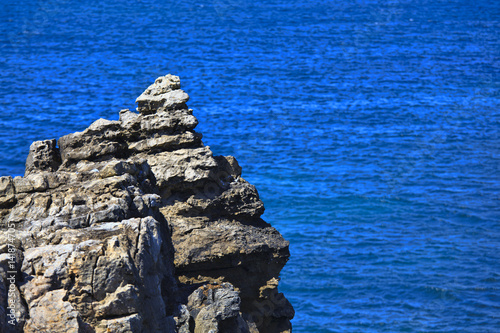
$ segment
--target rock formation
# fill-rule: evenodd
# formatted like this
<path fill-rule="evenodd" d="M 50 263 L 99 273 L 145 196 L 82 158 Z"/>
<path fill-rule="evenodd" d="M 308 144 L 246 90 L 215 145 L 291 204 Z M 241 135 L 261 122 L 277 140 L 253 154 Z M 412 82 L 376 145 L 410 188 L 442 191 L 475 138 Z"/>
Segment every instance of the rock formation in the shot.
<path fill-rule="evenodd" d="M 295 315 L 292 306 L 277 289 L 280 272 L 289 257 L 288 244 L 276 230 L 260 218 L 264 210 L 256 189 L 241 177 L 241 168 L 233 156 L 215 156 L 201 141 L 202 135 L 194 131 L 198 122 L 186 105 L 189 97 L 180 87 L 179 77 L 169 75 L 159 78 L 137 100 L 139 113 L 122 110 L 118 121 L 99 119 L 82 132 L 73 133 L 56 140 L 34 142 L 30 148 L 24 177 L 0 177 L 0 332 L 215 332 L 291 332 L 290 319 Z"/>

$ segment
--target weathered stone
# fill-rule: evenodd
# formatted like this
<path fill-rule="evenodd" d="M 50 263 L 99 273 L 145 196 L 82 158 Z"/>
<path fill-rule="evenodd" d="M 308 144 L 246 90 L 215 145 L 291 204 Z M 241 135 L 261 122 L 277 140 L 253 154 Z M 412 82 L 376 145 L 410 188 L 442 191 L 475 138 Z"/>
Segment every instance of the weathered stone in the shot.
<path fill-rule="evenodd" d="M 163 108 L 169 110 L 176 109 L 184 107 L 189 98 L 189 97 L 184 91 L 180 90 L 180 78 L 169 74 L 163 77 L 156 79 L 155 83 L 149 87 L 142 95 L 137 98 L 136 103 L 138 103 L 138 111 L 144 114 L 154 113 L 158 109 Z"/>
<path fill-rule="evenodd" d="M 132 143 L 129 145 L 129 149 L 136 153 L 145 152 L 156 152 L 177 149 L 189 146 L 197 145 L 201 141 L 201 137 L 198 133 L 187 132 L 177 135 L 165 135 L 160 137 L 154 138 L 145 139 L 141 141 Z"/>
<path fill-rule="evenodd" d="M 83 331 L 84 327 L 78 312 L 75 309 L 70 302 L 64 300 L 67 293 L 65 290 L 56 290 L 54 291 L 49 291 L 46 293 L 35 302 L 31 303 L 29 312 L 30 316 L 24 328 L 24 332 L 28 333 L 43 332 L 58 332 L 79 333 Z"/>
<path fill-rule="evenodd" d="M 24 177 L 0 177 L 0 251 L 0 331 L 5 331 L 6 324 L 7 271 L 9 244 L 14 244 L 17 298 L 16 325 L 7 327 L 11 332 L 182 332 L 259 333 L 289 332 L 294 309 L 278 290 L 279 273 L 289 258 L 288 242 L 272 227 L 260 218 L 265 209 L 256 189 L 241 177 L 241 168 L 233 156 L 213 156 L 209 147 L 203 145 L 200 134 L 194 131 L 198 122 L 186 105 L 188 97 L 180 88 L 179 77 L 169 75 L 157 79 L 137 100 L 139 113 L 122 110 L 118 121 L 99 119 L 83 131 L 61 137 L 56 148 L 55 140 L 37 141 L 31 146 Z M 14 239 L 8 233 L 7 226 L 16 231 Z"/>
<path fill-rule="evenodd" d="M 31 173 L 42 171 L 48 171 L 52 172 L 57 170 L 61 163 L 61 158 L 59 152 L 59 150 L 56 146 L 56 139 L 51 140 L 37 141 L 31 144 L 28 156 L 26 162 L 25 177 Z"/>
<path fill-rule="evenodd" d="M 14 183 L 12 177 L 8 176 L 2 176 L 4 177 L 0 177 L 0 208 L 14 204 L 16 202 L 15 191 Z"/>
<path fill-rule="evenodd" d="M 100 175 L 102 178 L 106 178 L 115 176 L 119 176 L 127 173 L 130 174 L 134 174 L 138 171 L 137 170 L 136 166 L 132 163 L 128 163 L 124 161 L 114 160 L 111 161 L 107 163 L 106 163 L 104 167 L 100 171 Z"/>
<path fill-rule="evenodd" d="M 215 159 L 216 159 L 221 173 L 226 173 L 234 178 L 237 178 L 241 176 L 242 170 L 241 166 L 240 166 L 235 157 L 231 156 L 216 156 Z"/>
<path fill-rule="evenodd" d="M 225 333 L 238 332 L 245 333 L 250 332 L 248 323 L 241 317 L 240 308 L 241 301 L 238 293 L 230 283 L 223 283 L 221 284 L 208 284 L 197 289 L 188 297 L 187 308 L 194 322 L 194 332 L 199 333 L 216 332 Z"/>
<path fill-rule="evenodd" d="M 142 326 L 142 321 L 141 317 L 137 314 L 133 314 L 128 316 L 116 318 L 117 319 L 102 320 L 96 328 L 95 333 L 104 333 L 115 332 L 130 333 L 141 332 Z"/>

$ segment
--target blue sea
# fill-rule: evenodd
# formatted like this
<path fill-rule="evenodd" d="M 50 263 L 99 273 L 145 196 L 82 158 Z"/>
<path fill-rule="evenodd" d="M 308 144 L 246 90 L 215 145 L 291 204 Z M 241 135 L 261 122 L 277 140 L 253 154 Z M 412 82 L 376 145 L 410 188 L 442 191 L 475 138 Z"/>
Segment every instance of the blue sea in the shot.
<path fill-rule="evenodd" d="M 256 186 L 267 209 L 264 217 L 290 241 L 291 258 L 282 273 L 280 287 L 296 309 L 293 332 L 500 332 L 500 3 L 496 0 L 371 1 L 233 0 L 194 1 L 126 0 L 30 0 L 2 1 L 0 5 L 0 175 L 22 175 L 30 143 L 83 130 L 97 118 L 117 119 L 120 108 L 135 108 L 134 100 L 156 77 L 170 73 L 179 75 L 205 139 L 216 155 L 235 155 L 242 166 L 244 178 Z"/>

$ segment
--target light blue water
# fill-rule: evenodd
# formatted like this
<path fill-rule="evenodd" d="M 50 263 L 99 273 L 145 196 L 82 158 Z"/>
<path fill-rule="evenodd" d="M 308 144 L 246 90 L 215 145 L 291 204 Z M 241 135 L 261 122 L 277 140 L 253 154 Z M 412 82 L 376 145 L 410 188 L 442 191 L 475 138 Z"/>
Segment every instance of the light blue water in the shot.
<path fill-rule="evenodd" d="M 256 185 L 267 208 L 265 216 L 291 243 L 291 259 L 282 273 L 281 288 L 295 307 L 294 332 L 499 332 L 500 318 L 500 6 L 497 1 L 248 1 L 238 0 L 192 1 L 34 1 L 3 1 L 0 5 L 0 175 L 22 175 L 29 144 L 34 140 L 53 138 L 85 128 L 98 117 L 117 119 L 120 108 L 133 108 L 135 99 L 156 77 L 169 73 L 179 75 L 200 124 L 198 129 L 216 154 L 235 155 L 243 167 L 245 178 Z"/>

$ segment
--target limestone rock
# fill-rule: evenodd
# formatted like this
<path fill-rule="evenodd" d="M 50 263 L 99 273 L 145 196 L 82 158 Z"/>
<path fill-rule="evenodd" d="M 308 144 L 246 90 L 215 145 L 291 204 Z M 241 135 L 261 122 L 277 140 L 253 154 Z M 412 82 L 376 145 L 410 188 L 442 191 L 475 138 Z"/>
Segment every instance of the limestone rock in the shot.
<path fill-rule="evenodd" d="M 54 138 L 53 140 L 37 141 L 31 144 L 29 153 L 26 162 L 25 177 L 31 173 L 42 171 L 56 171 L 61 163 L 61 160 L 58 148 L 56 146 L 56 141 Z"/>
<path fill-rule="evenodd" d="M 188 300 L 187 309 L 194 325 L 194 333 L 201 333 L 215 332 L 226 333 L 237 332 L 246 333 L 250 333 L 249 324 L 251 328 L 253 323 L 248 323 L 242 318 L 240 305 L 241 301 L 238 293 L 230 283 L 225 283 L 219 284 L 207 284 L 197 289 L 189 296 Z"/>
<path fill-rule="evenodd" d="M 155 83 L 149 87 L 142 95 L 137 98 L 136 103 L 138 103 L 138 111 L 144 114 L 152 113 L 161 108 L 169 110 L 185 107 L 185 103 L 189 100 L 189 96 L 184 91 L 180 90 L 180 81 L 177 76 L 168 75 L 156 79 Z"/>
<path fill-rule="evenodd" d="M 0 177 L 0 208 L 5 206 L 9 206 L 15 203 L 16 201 L 15 193 L 15 189 L 12 177 L 8 176 L 2 176 L 4 177 Z"/>
<path fill-rule="evenodd" d="M 67 291 L 61 290 L 57 290 L 55 291 L 49 291 L 31 304 L 30 314 L 30 318 L 27 322 L 24 328 L 24 332 L 57 332 L 80 333 L 86 325 L 82 322 L 79 314 L 70 302 L 64 300 Z M 58 318 L 58 320 L 54 320 L 54 318 Z"/>
<path fill-rule="evenodd" d="M 169 75 L 159 78 L 137 100 L 139 113 L 123 109 L 117 121 L 99 119 L 83 131 L 66 135 L 56 140 L 37 141 L 30 146 L 24 177 L 0 177 L 0 332 L 252 332 L 289 332 L 294 311 L 291 305 L 278 290 L 279 273 L 289 258 L 288 243 L 277 230 L 261 219 L 264 207 L 256 188 L 241 178 L 242 169 L 233 156 L 214 156 L 209 147 L 203 145 L 201 134 L 194 131 L 198 122 L 186 105 L 189 96 L 180 89 L 179 77 Z M 15 300 L 15 326 L 8 323 L 9 299 Z M 9 280 L 8 270 L 15 271 L 13 280 Z"/>

